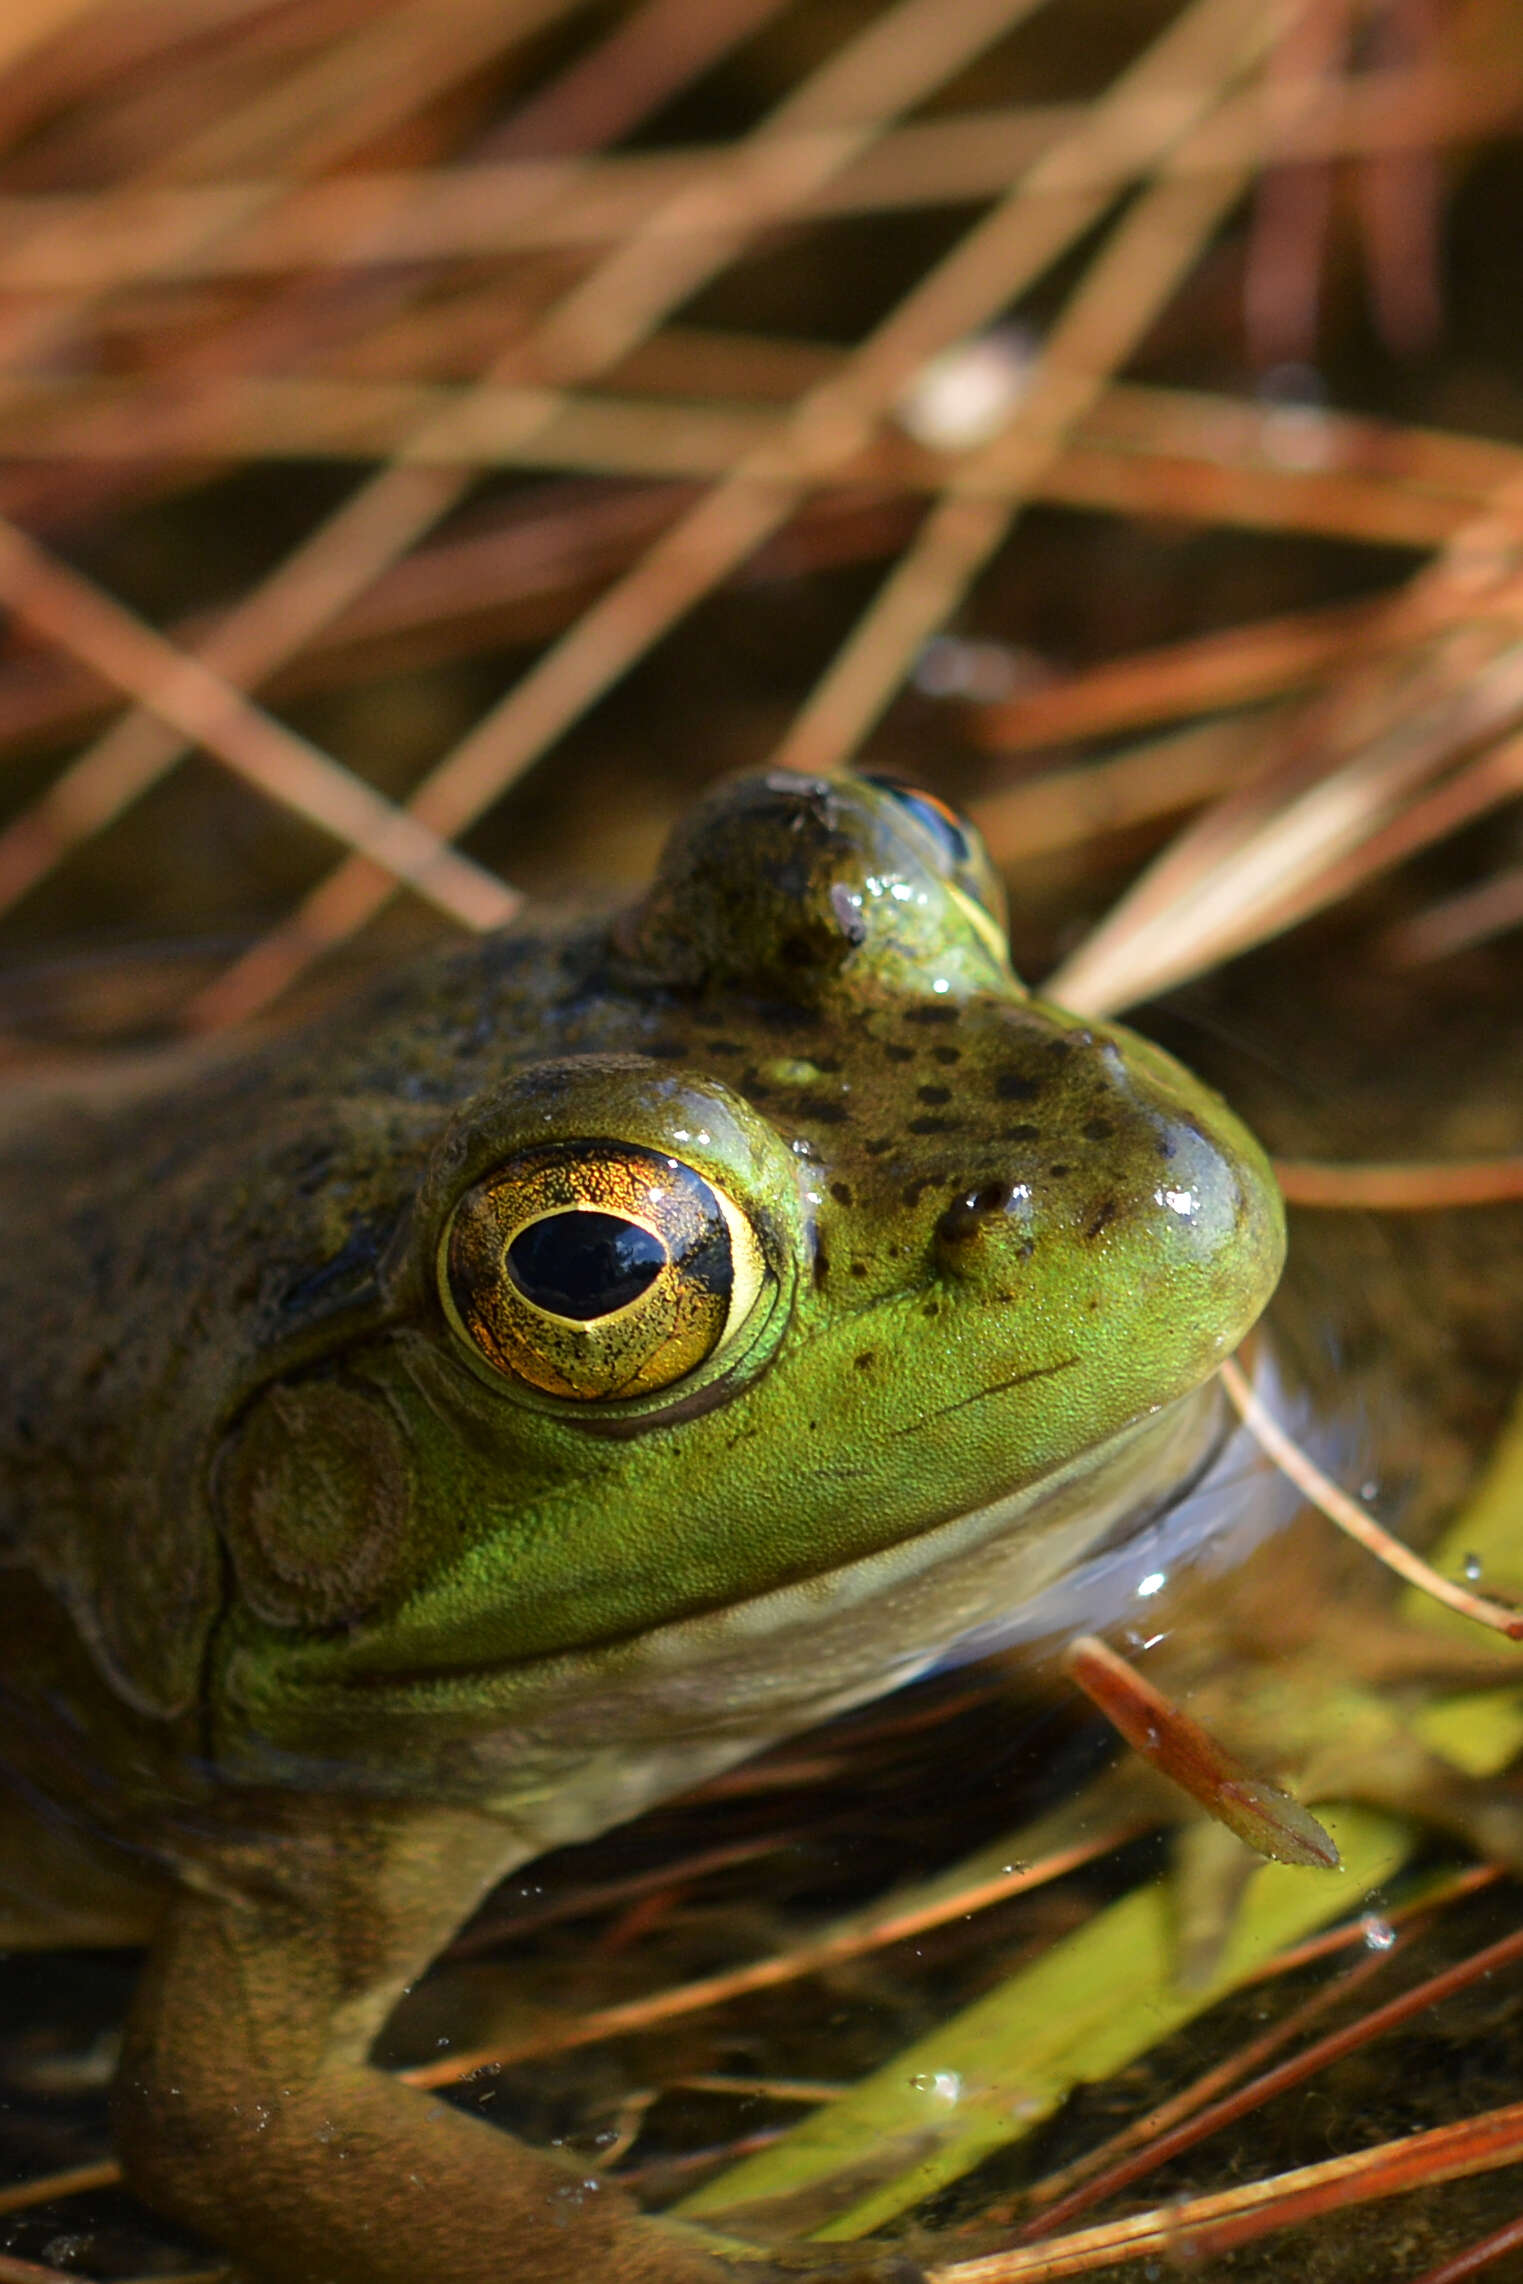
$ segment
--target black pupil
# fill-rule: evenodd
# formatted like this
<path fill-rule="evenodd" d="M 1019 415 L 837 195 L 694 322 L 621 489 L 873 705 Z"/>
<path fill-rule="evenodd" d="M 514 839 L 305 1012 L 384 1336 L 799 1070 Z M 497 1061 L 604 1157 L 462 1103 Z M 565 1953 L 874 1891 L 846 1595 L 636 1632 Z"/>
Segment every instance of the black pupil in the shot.
<path fill-rule="evenodd" d="M 901 781 L 882 775 L 868 775 L 865 781 L 890 794 L 925 827 L 955 865 L 966 865 L 970 858 L 970 848 L 966 835 L 956 817 L 934 798 Z"/>
<path fill-rule="evenodd" d="M 507 1250 L 507 1266 L 513 1281 L 525 1298 L 539 1308 L 561 1316 L 584 1321 L 604 1316 L 636 1299 L 653 1281 L 668 1258 L 660 1241 L 644 1228 L 617 1215 L 591 1210 L 569 1210 L 536 1221 L 517 1235 Z"/>

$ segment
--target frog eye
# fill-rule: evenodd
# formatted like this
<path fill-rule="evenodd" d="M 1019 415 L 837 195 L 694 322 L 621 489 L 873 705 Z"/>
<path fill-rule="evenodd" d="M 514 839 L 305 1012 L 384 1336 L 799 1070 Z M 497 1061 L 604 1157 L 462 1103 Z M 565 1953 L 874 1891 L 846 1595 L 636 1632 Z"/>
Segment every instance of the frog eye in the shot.
<path fill-rule="evenodd" d="M 917 819 L 941 848 L 954 869 L 970 863 L 972 853 L 970 830 L 954 809 L 935 794 L 884 774 L 868 774 L 863 780 L 891 796 L 899 806 Z"/>
<path fill-rule="evenodd" d="M 586 1402 L 646 1396 L 675 1384 L 721 1353 L 750 1318 L 767 1275 L 759 1238 L 738 1205 L 691 1166 L 660 1152 L 615 1140 L 555 1144 L 523 1153 L 491 1171 L 459 1199 L 441 1247 L 440 1282 L 445 1308 L 457 1332 L 497 1371 L 553 1396 Z"/>
<path fill-rule="evenodd" d="M 1002 959 L 1005 955 L 1006 906 L 1003 888 L 976 828 L 936 794 L 888 775 L 867 773 L 861 780 L 889 797 L 900 811 L 913 819 L 940 859 L 939 868 L 976 927 Z"/>

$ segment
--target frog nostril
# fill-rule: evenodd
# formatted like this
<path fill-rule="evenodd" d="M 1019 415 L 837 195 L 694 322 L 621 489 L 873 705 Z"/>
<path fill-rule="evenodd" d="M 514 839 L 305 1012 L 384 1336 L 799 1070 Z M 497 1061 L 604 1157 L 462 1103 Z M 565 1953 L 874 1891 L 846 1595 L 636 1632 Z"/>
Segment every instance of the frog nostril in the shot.
<path fill-rule="evenodd" d="M 1018 1193 L 1018 1186 L 1007 1182 L 994 1182 L 964 1194 L 953 1201 L 938 1220 L 935 1233 L 938 1243 L 944 1247 L 959 1248 L 978 1238 L 989 1221 L 1008 1213 Z"/>

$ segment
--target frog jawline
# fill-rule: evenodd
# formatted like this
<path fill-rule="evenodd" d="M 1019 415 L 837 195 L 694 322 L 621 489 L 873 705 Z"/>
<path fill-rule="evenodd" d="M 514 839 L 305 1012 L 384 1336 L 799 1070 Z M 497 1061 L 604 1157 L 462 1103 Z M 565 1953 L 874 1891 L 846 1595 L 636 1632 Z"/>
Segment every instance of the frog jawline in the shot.
<path fill-rule="evenodd" d="M 716 1666 L 721 1670 L 727 1711 L 735 1702 L 737 1673 L 759 1663 L 764 1696 L 789 1683 L 792 1660 L 778 1654 L 781 1637 L 795 1633 L 808 1646 L 817 1672 L 820 1647 L 837 1621 L 858 1610 L 868 1612 L 874 1643 L 872 1680 L 852 1700 L 890 1688 L 935 1664 L 973 1629 L 978 1619 L 1024 1607 L 1091 1553 L 1116 1545 L 1154 1520 L 1177 1486 L 1195 1483 L 1221 1442 L 1225 1406 L 1215 1378 L 1129 1425 L 1052 1476 L 923 1527 L 886 1546 L 723 1607 L 682 1617 L 622 1640 L 556 1654 L 502 1671 L 527 1683 L 541 1669 L 583 1669 L 585 1687 L 612 1686 Z M 885 1680 L 885 1646 L 898 1633 L 904 1637 Z"/>
<path fill-rule="evenodd" d="M 929 1526 L 871 1554 L 724 1608 L 688 1616 L 619 1640 L 503 1665 L 423 1671 L 290 1677 L 282 1702 L 302 1705 L 303 1745 L 243 1716 L 218 1753 L 238 1779 L 321 1790 L 337 1788 L 473 1804 L 516 1830 L 515 1861 L 590 1836 L 798 1731 L 905 1684 L 943 1662 L 958 1642 L 1037 1604 L 1054 1584 L 1167 1515 L 1175 1489 L 1198 1482 L 1223 1441 L 1226 1401 L 1214 1376 L 1077 1457 L 1054 1477 Z M 227 1677 L 234 1699 L 240 1694 L 235 1662 Z"/>
<path fill-rule="evenodd" d="M 627 1639 L 498 1667 L 413 1675 L 349 1676 L 344 1695 L 369 1724 L 446 1722 L 454 1741 L 431 1781 L 514 1822 L 532 1853 L 591 1835 L 793 1733 L 904 1684 L 937 1665 L 956 1641 L 1030 1600 L 1088 1556 L 1154 1519 L 1172 1487 L 1196 1480 L 1223 1438 L 1224 1398 L 1214 1377 L 1072 1461 L 1058 1476 L 937 1523 L 874 1553 L 723 1609 L 682 1618 Z"/>
<path fill-rule="evenodd" d="M 979 1628 L 950 1646 L 940 1663 L 949 1669 L 1023 1644 L 1067 1642 L 1082 1632 L 1102 1632 L 1130 1617 L 1137 1632 L 1146 1633 L 1146 1605 L 1187 1566 L 1219 1577 L 1241 1565 L 1262 1541 L 1289 1523 L 1305 1504 L 1302 1493 L 1266 1455 L 1246 1423 L 1227 1418 L 1222 1437 L 1195 1478 L 1181 1482 L 1148 1510 L 1139 1512 L 1081 1563 L 991 1625 Z M 1336 1472 L 1345 1454 L 1330 1443 L 1327 1422 L 1317 1419 L 1303 1399 L 1291 1396 L 1271 1345 L 1259 1338 L 1252 1387 L 1261 1404 L 1324 1466 Z"/>

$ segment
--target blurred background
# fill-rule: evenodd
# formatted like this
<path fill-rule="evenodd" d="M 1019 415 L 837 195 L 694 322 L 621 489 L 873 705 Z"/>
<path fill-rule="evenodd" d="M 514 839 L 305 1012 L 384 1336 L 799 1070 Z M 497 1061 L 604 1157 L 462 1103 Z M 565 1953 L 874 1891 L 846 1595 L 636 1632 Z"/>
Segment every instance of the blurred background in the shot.
<path fill-rule="evenodd" d="M 1523 1092 L 1514 929 L 1523 921 L 1523 12 L 1503 0 L 11 0 L 0 14 L 0 1073 L 292 1017 L 414 946 L 511 921 L 528 898 L 583 905 L 631 891 L 695 791 L 744 766 L 892 769 L 971 809 L 1009 881 L 1016 962 L 1076 1007 L 1138 1018 L 1226 1085 L 1284 1155 L 1383 1158 L 1515 1151 Z M 1046 1809 L 1105 1758 L 1092 1729 L 988 1676 L 952 1678 L 542 1871 L 469 1935 L 396 2051 L 406 2061 L 552 2002 L 570 2017 L 827 1929 Z M 668 2198 L 812 2108 L 1161 1870 L 1161 1847 L 1121 1833 L 1106 1863 L 878 1957 L 872 1939 L 788 1987 L 614 2043 L 548 2046 L 465 2097 Z M 11 1962 L 0 1979 L 3 2159 L 0 2279 L 213 2272 L 110 2186 L 103 2097 L 130 1961 Z M 1456 1367 L 1435 1395 L 1431 1345 L 1396 1357 L 1401 1437 L 1439 1465 L 1432 1518 L 1496 1434 L 1519 1370 L 1514 1228 L 1491 1217 L 1350 1253 L 1338 1290 L 1367 1312 L 1305 1341 L 1329 1378 L 1364 1382 L 1419 1325 Z M 1131 2194 L 1177 2198 L 1511 2101 L 1523 2048 L 1518 2001 L 1492 1990 Z M 1334 1945 L 1255 1985 L 916 2213 L 952 2263 L 1116 2129 L 1327 1993 L 1348 1962 Z M 1436 2279 L 1517 2206 L 1515 2173 L 1478 2177 L 1211 2257 L 1200 2276 Z M 1516 1892 L 1449 1864 L 1446 1906 L 1406 1957 L 1409 1984 L 1516 1926 Z M 1158 2276 L 1098 2255 L 1082 2273 Z"/>
<path fill-rule="evenodd" d="M 1517 320 L 1523 24 L 1502 0 L 657 0 L 620 6 L 559 0 L 16 0 L 0 26 L 0 938 L 4 1052 L 246 1022 L 420 937 L 507 918 L 522 894 L 583 897 L 640 879 L 673 813 L 713 775 L 771 759 L 828 771 L 867 757 L 973 805 L 1012 881 L 1019 957 L 1050 970 L 1191 814 L 1205 810 L 1153 893 L 1064 984 L 1086 1006 L 1136 1000 L 1418 858 L 1391 959 L 1430 962 L 1523 913 L 1510 735 L 1523 708 L 1514 523 L 1523 401 Z"/>

